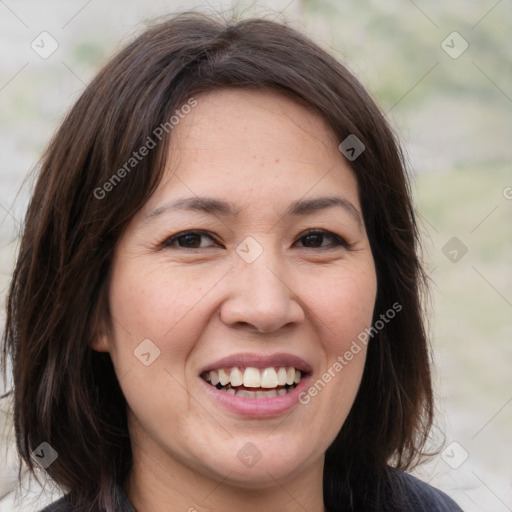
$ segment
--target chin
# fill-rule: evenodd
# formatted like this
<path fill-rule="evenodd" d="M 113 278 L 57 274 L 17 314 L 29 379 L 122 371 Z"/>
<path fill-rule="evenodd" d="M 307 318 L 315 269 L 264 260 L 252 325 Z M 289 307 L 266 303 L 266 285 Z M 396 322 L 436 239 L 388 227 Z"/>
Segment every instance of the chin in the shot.
<path fill-rule="evenodd" d="M 297 445 L 287 447 L 277 440 L 273 442 L 264 438 L 249 438 L 242 440 L 237 440 L 230 458 L 223 455 L 229 451 L 224 451 L 221 455 L 223 469 L 219 473 L 219 466 L 216 467 L 217 478 L 226 478 L 225 483 L 238 487 L 248 489 L 260 489 L 275 486 L 277 479 L 281 485 L 297 478 L 315 458 L 312 454 L 306 458 L 304 450 Z"/>

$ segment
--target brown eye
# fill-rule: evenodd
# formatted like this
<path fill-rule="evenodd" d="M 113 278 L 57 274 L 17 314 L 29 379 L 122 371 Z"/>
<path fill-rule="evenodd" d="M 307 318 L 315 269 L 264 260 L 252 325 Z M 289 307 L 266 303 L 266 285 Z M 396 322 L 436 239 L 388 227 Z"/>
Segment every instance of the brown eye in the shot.
<path fill-rule="evenodd" d="M 334 248 L 337 246 L 349 247 L 348 246 L 347 242 L 337 235 L 331 232 L 324 230 L 312 230 L 304 234 L 298 239 L 303 241 L 303 247 L 310 248 Z M 326 240 L 332 242 L 327 244 L 324 243 Z"/>
<path fill-rule="evenodd" d="M 202 240 L 209 239 L 213 241 L 213 239 L 210 235 L 205 232 L 199 231 L 188 231 L 179 233 L 165 240 L 162 245 L 163 247 L 172 248 L 197 249 L 202 248 L 211 246 L 202 244 Z"/>

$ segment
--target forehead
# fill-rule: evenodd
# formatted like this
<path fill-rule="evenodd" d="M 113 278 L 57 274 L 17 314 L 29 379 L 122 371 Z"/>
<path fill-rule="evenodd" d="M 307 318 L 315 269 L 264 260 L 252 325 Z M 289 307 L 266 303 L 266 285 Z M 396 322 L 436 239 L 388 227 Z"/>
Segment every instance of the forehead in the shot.
<path fill-rule="evenodd" d="M 184 116 L 172 134 L 171 149 L 183 149 L 200 151 L 203 146 L 214 146 L 220 151 L 225 150 L 236 151 L 262 160 L 273 155 L 286 154 L 290 157 L 300 156 L 302 161 L 313 161 L 329 147 L 337 147 L 336 138 L 321 116 L 316 113 L 301 100 L 290 95 L 268 89 L 260 90 L 233 88 L 225 88 L 205 93 L 197 97 L 197 105 L 188 115 Z"/>
<path fill-rule="evenodd" d="M 144 211 L 154 206 L 155 202 L 171 194 L 222 195 L 234 201 L 238 199 L 244 202 L 253 199 L 262 206 L 268 203 L 276 204 L 285 196 L 317 195 L 335 191 L 342 192 L 357 204 L 357 183 L 352 170 L 339 151 L 336 136 L 321 116 L 290 96 L 270 90 L 246 90 L 230 88 L 205 93 L 195 97 L 197 104 L 190 112 L 182 117 L 171 133 L 168 166 L 159 187 Z"/>

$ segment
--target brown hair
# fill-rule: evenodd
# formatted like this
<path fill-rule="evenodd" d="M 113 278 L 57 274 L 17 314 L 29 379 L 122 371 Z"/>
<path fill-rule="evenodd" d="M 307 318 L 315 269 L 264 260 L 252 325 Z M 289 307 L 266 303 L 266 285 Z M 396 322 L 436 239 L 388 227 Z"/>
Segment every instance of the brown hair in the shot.
<path fill-rule="evenodd" d="M 107 295 L 109 271 L 114 248 L 130 218 L 147 200 L 162 178 L 171 131 L 167 131 L 154 149 L 102 199 L 98 191 L 169 116 L 194 95 L 221 87 L 268 88 L 294 95 L 305 102 L 326 120 L 340 142 L 354 134 L 365 145 L 365 151 L 350 164 L 357 178 L 365 225 L 376 265 L 378 287 L 374 321 L 397 302 L 404 309 L 374 336 L 368 347 L 365 370 L 356 400 L 339 434 L 325 454 L 324 495 L 326 507 L 353 510 L 385 510 L 383 496 L 389 494 L 389 465 L 403 470 L 411 467 L 420 455 L 432 423 L 433 407 L 428 346 L 422 318 L 421 293 L 424 278 L 416 251 L 418 236 L 401 152 L 385 119 L 363 87 L 346 68 L 306 37 L 284 24 L 258 19 L 224 22 L 199 14 L 186 13 L 149 28 L 107 63 L 73 106 L 45 152 L 36 186 L 27 212 L 19 254 L 9 293 L 3 358 L 12 357 L 14 382 L 14 414 L 18 451 L 32 471 L 31 452 L 45 440 L 60 454 L 47 470 L 52 479 L 71 495 L 78 510 L 91 511 L 116 505 L 115 487 L 122 485 L 131 467 L 131 453 L 124 399 L 109 356 L 89 348 L 100 327 L 110 321 Z"/>

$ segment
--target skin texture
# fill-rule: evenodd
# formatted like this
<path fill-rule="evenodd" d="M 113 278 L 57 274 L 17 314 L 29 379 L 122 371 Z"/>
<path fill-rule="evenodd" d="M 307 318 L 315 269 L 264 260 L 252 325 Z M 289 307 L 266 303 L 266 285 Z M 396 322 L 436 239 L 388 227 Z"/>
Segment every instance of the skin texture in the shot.
<path fill-rule="evenodd" d="M 197 104 L 173 130 L 168 168 L 156 192 L 132 219 L 119 242 L 114 257 L 109 292 L 113 329 L 99 338 L 93 348 L 110 352 L 127 404 L 134 463 L 126 489 L 138 512 L 178 510 L 260 511 L 264 510 L 323 511 L 322 482 L 324 453 L 345 421 L 356 395 L 364 367 L 364 348 L 306 405 L 298 403 L 285 414 L 267 418 L 248 418 L 227 410 L 205 392 L 199 371 L 219 358 L 243 352 L 266 355 L 284 352 L 299 356 L 310 364 L 312 384 L 347 351 L 357 335 L 371 324 L 377 285 L 373 258 L 364 226 L 355 175 L 337 148 L 339 143 L 322 119 L 295 100 L 276 92 L 224 89 L 197 96 Z M 232 202 L 240 211 L 234 216 L 175 210 L 147 215 L 174 199 L 191 196 L 208 196 Z M 337 206 L 298 216 L 284 215 L 292 201 L 338 195 L 351 203 L 357 214 Z M 161 353 L 148 367 L 133 354 L 144 339 L 150 339 Z M 254 238 L 264 251 L 249 264 L 235 250 L 248 237 Z M 236 455 L 250 441 L 263 456 L 253 467 L 247 467 Z M 163 247 L 163 242 L 183 230 L 206 230 L 211 236 L 193 237 L 193 249 L 181 239 Z M 324 229 L 346 240 L 350 247 L 339 246 L 330 235 L 306 237 L 309 229 Z"/>

